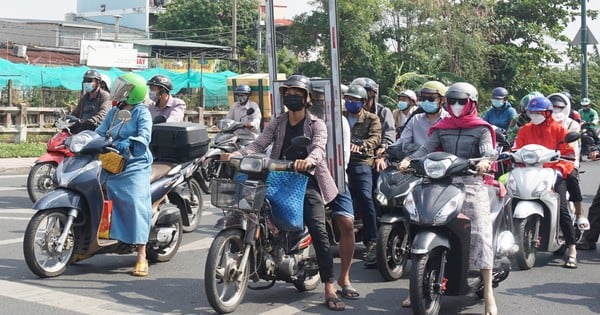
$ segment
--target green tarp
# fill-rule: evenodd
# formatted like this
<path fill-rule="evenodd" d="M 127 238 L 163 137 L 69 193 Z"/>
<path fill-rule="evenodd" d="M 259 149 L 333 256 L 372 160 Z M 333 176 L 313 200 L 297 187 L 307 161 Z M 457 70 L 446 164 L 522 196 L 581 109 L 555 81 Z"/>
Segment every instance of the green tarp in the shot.
<path fill-rule="evenodd" d="M 7 87 L 8 80 L 12 80 L 15 87 L 40 87 L 57 88 L 61 87 L 71 90 L 81 90 L 82 86 L 81 84 L 83 75 L 89 68 L 85 66 L 79 67 L 47 67 L 13 63 L 7 60 L 0 58 L 0 87 Z M 147 80 L 153 76 L 159 74 L 168 76 L 172 80 L 174 88 L 171 94 L 176 94 L 181 90 L 187 88 L 189 83 L 189 88 L 200 88 L 201 83 L 205 90 L 205 103 L 206 107 L 213 107 L 218 105 L 217 100 L 227 100 L 228 93 L 227 88 L 227 78 L 238 75 L 235 72 L 227 71 L 216 73 L 201 73 L 197 71 L 184 72 L 184 73 L 171 71 L 161 68 L 153 68 L 135 72 Z M 100 70 L 98 71 L 109 76 L 112 81 L 125 72 L 116 68 L 112 68 L 109 70 Z"/>

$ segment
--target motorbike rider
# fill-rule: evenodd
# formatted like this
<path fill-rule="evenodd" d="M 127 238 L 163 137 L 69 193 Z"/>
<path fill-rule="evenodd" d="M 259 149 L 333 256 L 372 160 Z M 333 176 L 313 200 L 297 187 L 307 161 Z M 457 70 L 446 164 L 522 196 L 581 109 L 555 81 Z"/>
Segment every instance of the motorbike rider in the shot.
<path fill-rule="evenodd" d="M 328 237 L 325 225 L 325 214 L 324 203 L 330 203 L 339 193 L 328 169 L 325 157 L 326 153 L 327 129 L 324 121 L 313 115 L 307 110 L 311 105 L 310 93 L 311 89 L 311 81 L 304 75 L 292 75 L 280 86 L 279 91 L 283 98 L 283 104 L 287 107 L 288 111 L 278 116 L 275 120 L 270 122 L 259 137 L 253 142 L 239 151 L 232 153 L 225 153 L 221 156 L 222 160 L 229 160 L 231 155 L 245 155 L 265 151 L 269 145 L 273 144 L 270 157 L 274 159 L 283 159 L 282 151 L 290 146 L 293 137 L 305 135 L 311 137 L 311 143 L 308 148 L 286 153 L 285 159 L 294 160 L 294 170 L 309 174 L 309 178 L 304 199 L 304 222 L 308 227 L 316 253 L 321 280 L 324 284 L 325 298 L 325 305 L 332 310 L 345 310 L 345 305 L 337 296 L 334 284 L 333 258 L 330 249 Z M 310 170 L 313 166 L 315 170 Z"/>
<path fill-rule="evenodd" d="M 110 77 L 109 76 L 105 74 L 101 74 L 101 80 L 100 85 L 101 89 L 109 93 L 110 93 L 111 81 Z"/>
<path fill-rule="evenodd" d="M 538 144 L 546 147 L 553 150 L 558 146 L 562 156 L 570 155 L 574 155 L 574 150 L 570 144 L 563 142 L 567 131 L 562 124 L 556 122 L 552 116 L 552 103 L 547 97 L 535 97 L 529 101 L 527 108 L 527 112 L 530 117 L 531 122 L 525 125 L 518 131 L 514 145 L 514 149 L 518 149 L 528 144 Z M 557 177 L 554 188 L 560 197 L 560 212 L 559 216 L 560 224 L 568 250 L 568 258 L 564 266 L 567 268 L 577 268 L 575 241 L 575 233 L 566 197 L 568 176 L 573 176 L 574 164 L 568 161 L 561 160 L 555 163 L 548 163 L 546 166 L 554 169 L 562 175 Z"/>
<path fill-rule="evenodd" d="M 398 100 L 397 104 L 398 108 L 392 112 L 394 118 L 396 130 L 396 140 L 400 137 L 401 133 L 409 119 L 413 116 L 413 114 L 417 109 L 417 98 L 415 92 L 409 89 L 402 91 L 398 94 Z"/>
<path fill-rule="evenodd" d="M 150 232 L 152 209 L 150 189 L 150 182 L 151 166 L 153 159 L 149 146 L 152 128 L 152 119 L 147 107 L 143 103 L 147 90 L 146 82 L 143 77 L 133 73 L 126 73 L 118 78 L 114 83 L 112 97 L 120 102 L 108 112 L 107 117 L 96 130 L 100 136 L 110 136 L 113 140 L 113 145 L 125 159 L 125 166 L 122 172 L 113 175 L 103 170 L 102 179 L 106 184 L 107 198 L 113 202 L 112 220 L 110 230 L 110 238 L 117 239 L 126 244 L 135 244 L 137 248 L 137 260 L 133 272 L 133 276 L 148 276 L 148 263 L 146 259 L 146 245 Z M 118 127 L 114 128 L 120 122 L 115 118 L 120 110 L 129 110 L 132 114 L 131 120 Z"/>
<path fill-rule="evenodd" d="M 173 89 L 173 85 L 171 80 L 169 77 L 162 75 L 155 75 L 146 82 L 149 88 L 149 97 L 151 101 L 148 107 L 150 111 L 153 121 L 159 116 L 163 116 L 166 118 L 166 122 L 183 122 L 186 103 L 182 100 L 169 94 Z"/>
<path fill-rule="evenodd" d="M 236 133 L 240 137 L 247 138 L 253 140 L 256 135 L 260 134 L 260 125 L 262 117 L 259 106 L 256 103 L 249 99 L 252 91 L 249 85 L 240 85 L 235 88 L 234 95 L 236 96 L 236 100 L 228 112 L 225 118 L 228 119 L 232 119 L 236 121 L 243 122 L 245 129 L 238 130 Z M 249 116 L 248 113 L 249 108 L 250 109 L 254 110 Z"/>
<path fill-rule="evenodd" d="M 376 262 L 377 218 L 373 195 L 373 160 L 372 156 L 374 151 L 381 143 L 381 126 L 380 121 L 377 115 L 366 110 L 364 106 L 368 99 L 368 95 L 366 89 L 359 85 L 351 84 L 344 97 L 345 102 L 344 105 L 346 110 L 343 114 L 348 120 L 350 126 L 352 139 L 350 161 L 348 165 L 347 171 L 351 194 L 361 212 L 364 229 L 363 238 L 363 242 L 366 247 L 363 257 L 367 266 L 374 266 Z"/>
<path fill-rule="evenodd" d="M 511 121 L 518 115 L 516 111 L 512 106 L 508 100 L 509 92 L 503 87 L 497 87 L 492 90 L 491 96 L 491 101 L 492 105 L 486 112 L 483 117 L 483 121 L 484 120 L 491 124 L 503 129 L 503 130 L 507 130 Z"/>
<path fill-rule="evenodd" d="M 530 100 L 538 96 L 544 97 L 543 93 L 533 91 L 526 95 L 521 98 L 519 105 L 520 105 L 519 109 L 519 113 L 517 117 L 516 117 L 510 122 L 509 127 L 506 133 L 506 138 L 509 143 L 513 144 L 515 139 L 518 131 L 521 127 L 530 121 L 530 119 L 526 111 L 527 106 Z"/>
<path fill-rule="evenodd" d="M 410 165 L 410 160 L 422 157 L 440 148 L 444 151 L 463 158 L 484 158 L 476 164 L 479 175 L 478 177 L 468 176 L 463 177 L 466 193 L 461 212 L 471 219 L 472 236 L 470 251 L 470 270 L 479 269 L 483 280 L 485 305 L 485 314 L 498 314 L 492 287 L 492 273 L 494 254 L 492 248 L 492 226 L 490 212 L 490 202 L 487 189 L 483 185 L 482 173 L 488 171 L 497 154 L 495 150 L 495 133 L 492 126 L 478 117 L 476 108 L 478 97 L 478 93 L 475 87 L 469 83 L 459 82 L 448 87 L 446 94 L 446 110 L 450 113 L 449 117 L 442 119 L 429 130 L 429 137 L 419 150 L 403 160 L 398 167 L 402 171 L 406 171 Z"/>
<path fill-rule="evenodd" d="M 90 69 L 86 71 L 83 77 L 83 86 L 84 94 L 80 99 L 77 105 L 71 114 L 79 119 L 70 127 L 71 133 L 77 133 L 84 130 L 94 130 L 102 121 L 112 105 L 109 92 L 105 91 L 101 88 L 102 76 L 97 70 Z"/>
<path fill-rule="evenodd" d="M 570 92 L 566 91 L 564 91 L 560 93 L 564 95 L 568 98 L 571 105 L 571 110 L 569 114 L 569 118 L 574 119 L 572 120 L 576 121 L 581 124 L 582 118 L 581 120 L 581 116 L 578 111 L 576 111 L 573 107 L 573 100 L 571 95 Z"/>
<path fill-rule="evenodd" d="M 592 132 L 595 142 L 599 141 L 598 137 L 595 131 L 599 120 L 598 114 L 596 110 L 592 108 L 592 101 L 588 98 L 583 98 L 580 103 L 582 107 L 579 111 L 581 117 L 582 123 L 586 123 L 590 126 L 588 127 L 595 132 Z"/>

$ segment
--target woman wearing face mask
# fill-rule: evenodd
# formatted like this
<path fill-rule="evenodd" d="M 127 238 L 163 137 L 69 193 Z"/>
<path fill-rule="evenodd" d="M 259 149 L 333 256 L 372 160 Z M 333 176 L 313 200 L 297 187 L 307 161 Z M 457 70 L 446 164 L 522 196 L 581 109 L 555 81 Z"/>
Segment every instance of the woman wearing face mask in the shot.
<path fill-rule="evenodd" d="M 150 111 L 153 121 L 157 121 L 157 116 L 162 116 L 166 118 L 166 122 L 183 122 L 186 105 L 184 101 L 169 94 L 173 90 L 173 85 L 171 79 L 163 75 L 156 75 L 146 82 L 149 88 L 149 97 L 151 101 L 148 107 Z"/>
<path fill-rule="evenodd" d="M 228 161 L 231 155 L 245 155 L 265 151 L 269 145 L 273 144 L 270 157 L 274 159 L 281 159 L 294 160 L 294 168 L 297 172 L 310 173 L 304 200 L 304 221 L 307 226 L 313 242 L 321 279 L 324 284 L 326 306 L 333 310 L 344 310 L 345 304 L 338 298 L 334 284 L 333 258 L 330 250 L 328 237 L 325 225 L 325 214 L 324 203 L 329 203 L 337 196 L 338 192 L 336 185 L 328 169 L 325 157 L 326 153 L 327 129 L 324 121 L 310 113 L 307 108 L 311 107 L 310 98 L 311 84 L 308 77 L 301 75 L 292 75 L 279 87 L 279 92 L 282 96 L 283 102 L 288 111 L 279 115 L 267 125 L 260 136 L 253 142 L 239 151 L 230 154 L 225 152 L 220 158 Z M 307 136 L 311 138 L 311 144 L 306 148 L 284 152 L 291 144 L 291 140 L 298 136 Z"/>
<path fill-rule="evenodd" d="M 498 127 L 506 131 L 509 127 L 510 123 L 518 114 L 514 108 L 513 108 L 508 100 L 509 93 L 505 88 L 501 87 L 496 87 L 492 92 L 491 97 L 492 107 L 487 110 L 482 119 L 489 123 Z"/>
<path fill-rule="evenodd" d="M 547 97 L 535 97 L 529 101 L 527 108 L 527 113 L 531 119 L 530 123 L 524 125 L 518 132 L 515 140 L 514 149 L 518 149 L 528 144 L 537 144 L 553 150 L 558 146 L 562 156 L 574 155 L 574 149 L 569 143 L 561 143 L 564 139 L 567 132 L 563 125 L 555 121 L 552 114 L 552 103 Z M 566 180 L 574 170 L 574 163 L 561 160 L 559 162 L 553 163 L 549 163 L 544 167 L 550 167 L 561 173 L 562 177 L 558 175 L 554 187 L 555 191 L 559 193 L 560 197 L 560 226 L 564 236 L 565 241 L 568 247 L 568 258 L 564 266 L 567 268 L 577 268 L 575 240 L 575 234 L 566 196 L 567 186 Z"/>
<path fill-rule="evenodd" d="M 394 110 L 393 113 L 394 120 L 397 134 L 396 138 L 399 138 L 406 123 L 411 118 L 413 114 L 417 109 L 416 102 L 417 104 L 417 98 L 415 93 L 411 90 L 406 90 L 398 93 L 398 104 L 397 102 L 398 109 Z"/>
<path fill-rule="evenodd" d="M 108 111 L 112 107 L 112 103 L 110 100 L 110 94 L 100 88 L 102 77 L 98 71 L 94 70 L 87 70 L 84 75 L 82 84 L 84 93 L 80 99 L 76 107 L 70 114 L 80 119 L 70 127 L 71 132 L 76 133 L 85 130 L 94 130 L 102 121 Z"/>
<path fill-rule="evenodd" d="M 410 164 L 410 159 L 422 157 L 440 148 L 444 151 L 465 159 L 487 157 L 477 163 L 477 169 L 480 174 L 489 170 L 492 161 L 496 159 L 495 142 L 495 133 L 492 126 L 478 117 L 476 108 L 478 97 L 478 92 L 472 84 L 460 82 L 449 86 L 446 95 L 446 109 L 450 113 L 449 117 L 442 119 L 429 130 L 429 137 L 419 150 L 401 162 L 399 166 L 400 170 L 406 171 Z M 467 194 L 460 212 L 471 218 L 472 232 L 470 251 L 470 270 L 480 270 L 484 287 L 485 315 L 498 314 L 492 287 L 492 272 L 493 262 L 492 241 L 492 225 L 490 215 L 490 202 L 487 190 L 483 185 L 483 176 L 464 176 L 463 180 Z"/>

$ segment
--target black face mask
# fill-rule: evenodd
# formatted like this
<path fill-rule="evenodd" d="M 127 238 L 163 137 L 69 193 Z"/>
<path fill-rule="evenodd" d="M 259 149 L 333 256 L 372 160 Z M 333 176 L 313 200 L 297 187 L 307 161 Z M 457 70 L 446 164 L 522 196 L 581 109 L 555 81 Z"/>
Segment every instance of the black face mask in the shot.
<path fill-rule="evenodd" d="M 303 96 L 293 95 L 285 95 L 283 98 L 283 102 L 284 104 L 288 109 L 289 110 L 294 112 L 302 110 L 304 107 L 305 101 L 304 103 L 304 98 Z"/>

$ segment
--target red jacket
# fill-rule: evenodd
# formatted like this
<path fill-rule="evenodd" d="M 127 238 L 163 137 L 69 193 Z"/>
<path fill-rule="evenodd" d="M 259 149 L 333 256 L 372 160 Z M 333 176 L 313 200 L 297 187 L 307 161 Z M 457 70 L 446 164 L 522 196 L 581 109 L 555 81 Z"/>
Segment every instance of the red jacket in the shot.
<path fill-rule="evenodd" d="M 552 116 L 550 116 L 542 124 L 538 125 L 531 123 L 526 124 L 520 128 L 517 134 L 514 145 L 514 149 L 518 149 L 528 144 L 537 144 L 545 146 L 546 148 L 554 150 L 559 142 L 564 141 L 567 130 L 560 124 L 553 120 Z M 552 168 L 561 172 L 564 178 L 574 170 L 574 164 L 567 161 L 561 160 L 557 163 L 548 163 L 544 164 L 544 167 Z M 574 156 L 574 148 L 567 143 L 560 143 L 559 148 L 561 155 L 569 155 Z"/>

